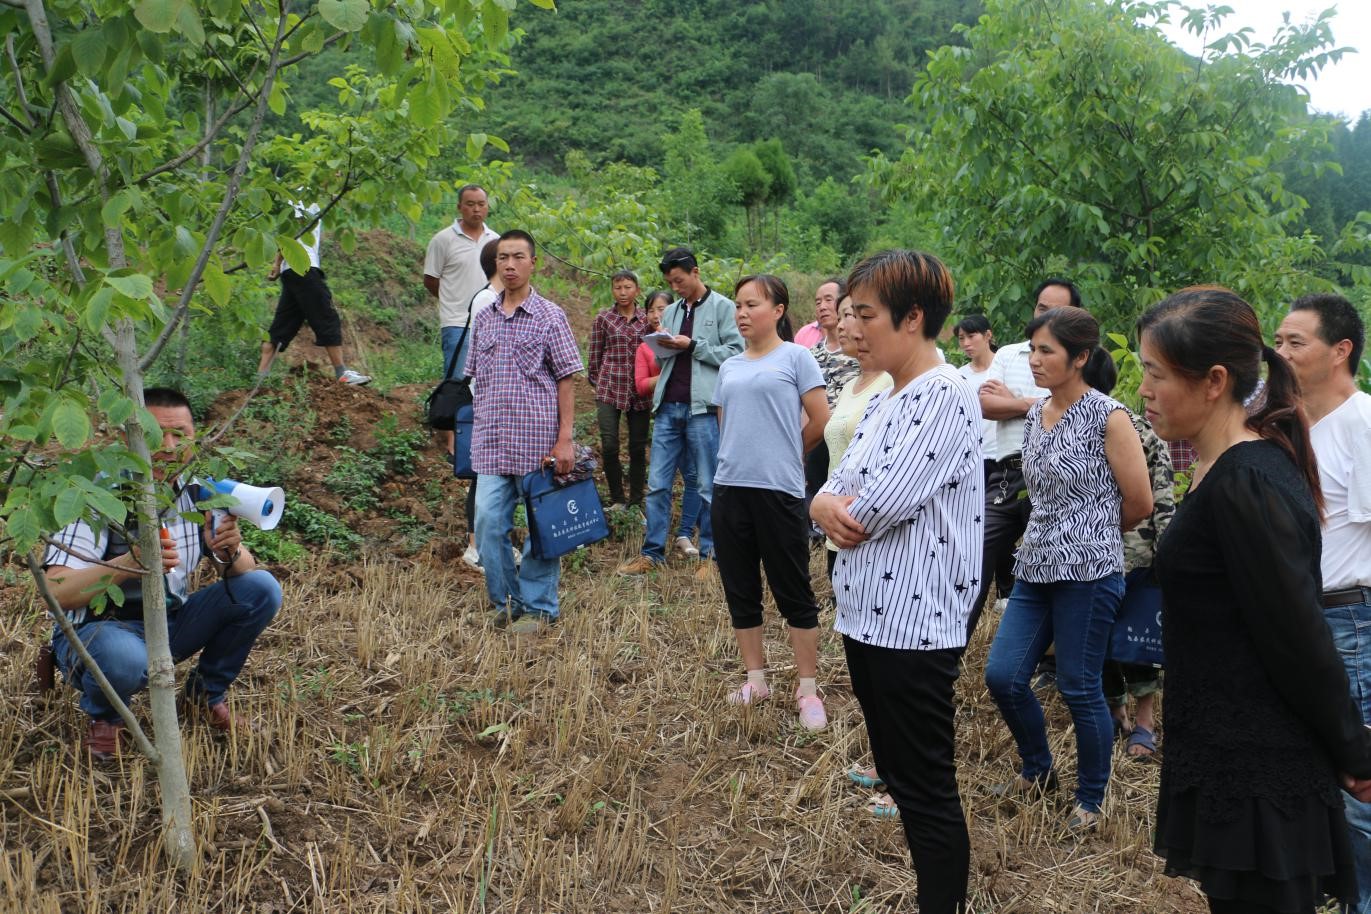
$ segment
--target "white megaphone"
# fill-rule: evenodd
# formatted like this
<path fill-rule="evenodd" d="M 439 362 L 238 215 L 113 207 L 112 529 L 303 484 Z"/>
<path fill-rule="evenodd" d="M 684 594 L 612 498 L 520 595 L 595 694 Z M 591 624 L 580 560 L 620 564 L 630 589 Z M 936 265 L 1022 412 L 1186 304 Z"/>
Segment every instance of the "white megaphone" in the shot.
<path fill-rule="evenodd" d="M 280 487 L 258 487 L 228 479 L 217 480 L 212 477 L 205 477 L 200 484 L 214 494 L 232 496 L 239 503 L 226 507 L 227 512 L 248 522 L 262 530 L 272 530 L 277 526 L 283 514 L 285 503 L 284 490 Z"/>

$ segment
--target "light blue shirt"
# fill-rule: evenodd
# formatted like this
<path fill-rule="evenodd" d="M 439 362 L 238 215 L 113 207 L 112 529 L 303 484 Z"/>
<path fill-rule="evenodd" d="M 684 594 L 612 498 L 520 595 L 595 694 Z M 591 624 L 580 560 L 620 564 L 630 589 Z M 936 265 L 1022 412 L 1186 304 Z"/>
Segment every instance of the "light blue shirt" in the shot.
<path fill-rule="evenodd" d="M 759 359 L 740 354 L 722 363 L 712 401 L 723 410 L 715 484 L 783 491 L 801 499 L 805 496 L 801 420 L 803 412 L 801 397 L 813 389 L 825 387 L 822 373 L 810 350 L 793 343 L 785 342 Z"/>

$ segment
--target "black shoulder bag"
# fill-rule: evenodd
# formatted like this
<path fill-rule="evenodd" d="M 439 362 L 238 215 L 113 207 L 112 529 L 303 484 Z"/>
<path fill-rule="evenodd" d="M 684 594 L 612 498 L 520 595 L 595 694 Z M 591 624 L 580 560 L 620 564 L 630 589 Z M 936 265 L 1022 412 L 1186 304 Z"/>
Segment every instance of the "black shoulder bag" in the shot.
<path fill-rule="evenodd" d="M 468 306 L 468 314 L 462 341 L 456 348 L 446 366 L 444 378 L 430 394 L 426 400 L 427 422 L 434 429 L 445 431 L 454 431 L 456 413 L 462 407 L 472 404 L 473 398 L 470 388 L 470 376 L 466 374 L 459 378 L 452 377 L 456 362 L 464 347 L 469 349 L 468 340 L 472 321 L 474 300 L 489 284 L 474 294 Z"/>

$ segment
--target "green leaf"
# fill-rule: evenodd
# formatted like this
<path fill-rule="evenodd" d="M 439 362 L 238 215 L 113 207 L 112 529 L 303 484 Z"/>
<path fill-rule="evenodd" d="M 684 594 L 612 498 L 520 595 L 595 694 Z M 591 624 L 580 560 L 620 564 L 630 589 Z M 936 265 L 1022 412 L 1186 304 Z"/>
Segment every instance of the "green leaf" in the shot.
<path fill-rule="evenodd" d="M 327 23 L 342 31 L 353 32 L 360 30 L 366 22 L 369 11 L 368 0 L 319 0 L 318 9 L 321 16 Z"/>
<path fill-rule="evenodd" d="M 88 504 L 100 515 L 121 524 L 127 516 L 127 508 L 112 492 L 83 477 L 73 477 L 72 481 L 86 493 Z"/>
<path fill-rule="evenodd" d="M 122 274 L 110 274 L 105 277 L 105 282 L 117 291 L 129 298 L 136 299 L 146 299 L 151 297 L 153 292 L 153 284 L 151 279 L 145 275 L 136 273 L 126 273 Z"/>
<path fill-rule="evenodd" d="M 177 14 L 177 9 L 180 4 L 179 0 L 140 0 L 134 11 L 135 18 L 149 31 L 160 33 L 170 32 L 175 22 Z"/>
<path fill-rule="evenodd" d="M 547 10 L 556 10 L 555 0 L 530 0 L 534 6 Z"/>
<path fill-rule="evenodd" d="M 85 410 L 73 400 L 65 399 L 58 406 L 53 418 L 53 427 L 55 435 L 62 446 L 69 449 L 75 449 L 85 444 L 89 438 L 91 429 L 90 422 Z"/>
<path fill-rule="evenodd" d="M 279 116 L 284 115 L 286 108 L 285 86 L 279 81 L 273 83 L 271 92 L 268 98 L 268 106 L 273 113 Z"/>
<path fill-rule="evenodd" d="M 212 262 L 207 264 L 202 274 L 202 281 L 213 302 L 221 308 L 228 305 L 231 295 L 231 282 L 218 265 Z"/>
<path fill-rule="evenodd" d="M 72 53 L 78 70 L 85 76 L 94 76 L 100 72 L 104 64 L 107 48 L 106 38 L 101 28 L 88 27 L 77 34 L 72 43 Z"/>
<path fill-rule="evenodd" d="M 102 286 L 93 294 L 82 318 L 85 327 L 93 332 L 98 332 L 105 325 L 114 294 L 114 290 L 107 286 Z"/>
<path fill-rule="evenodd" d="M 276 244 L 286 262 L 294 272 L 301 276 L 307 273 L 311 265 L 308 253 L 298 240 L 288 235 L 276 235 Z"/>
<path fill-rule="evenodd" d="M 122 215 L 129 210 L 132 204 L 132 194 L 126 190 L 122 190 L 111 197 L 101 209 L 101 216 L 105 226 L 113 228 L 118 226 Z"/>
<path fill-rule="evenodd" d="M 14 545 L 16 553 L 26 552 L 35 545 L 42 533 L 41 526 L 37 513 L 31 506 L 23 506 L 11 513 L 6 521 L 6 532 L 15 540 Z"/>
<path fill-rule="evenodd" d="M 69 487 L 62 491 L 54 502 L 53 510 L 55 519 L 60 526 L 64 527 L 78 519 L 85 505 L 85 499 L 79 488 Z"/>
<path fill-rule="evenodd" d="M 68 80 L 77 72 L 77 66 L 71 44 L 66 44 L 61 47 L 57 54 L 52 67 L 43 81 L 46 86 L 53 86 Z"/>

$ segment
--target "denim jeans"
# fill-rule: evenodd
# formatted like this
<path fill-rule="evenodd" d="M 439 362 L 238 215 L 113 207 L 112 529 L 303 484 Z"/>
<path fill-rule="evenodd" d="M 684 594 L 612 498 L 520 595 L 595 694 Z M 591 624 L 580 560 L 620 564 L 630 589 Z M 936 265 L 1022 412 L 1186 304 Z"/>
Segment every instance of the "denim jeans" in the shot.
<path fill-rule="evenodd" d="M 1110 774 L 1113 734 L 1112 721 L 1103 692 L 1101 677 L 1111 632 L 1124 592 L 1123 574 L 1115 573 L 1094 581 L 1037 583 L 1017 579 L 988 656 L 985 681 L 1016 741 L 1023 765 L 1021 775 L 1030 780 L 1046 774 L 1053 766 L 1042 709 L 1029 684 L 1037 664 L 1055 639 L 1058 686 L 1075 724 L 1078 759 L 1077 803 L 1088 811 L 1099 812 Z"/>
<path fill-rule="evenodd" d="M 200 651 L 200 661 L 186 683 L 186 692 L 214 705 L 224 700 L 227 691 L 240 672 L 258 636 L 275 617 L 282 600 L 280 585 L 268 571 L 258 569 L 229 579 L 227 590 L 223 581 L 193 593 L 184 604 L 168 613 L 170 647 L 174 661 L 178 663 Z M 79 637 L 124 703 L 147 685 L 147 651 L 142 620 L 106 620 L 89 622 L 76 629 Z M 56 662 L 70 684 L 82 692 L 80 706 L 90 717 L 110 722 L 120 719 L 92 677 L 88 674 L 62 630 L 55 629 L 52 642 Z"/>
<path fill-rule="evenodd" d="M 665 544 L 670 523 L 672 486 L 676 473 L 686 469 L 687 456 L 694 461 L 697 489 L 700 501 L 700 534 L 699 549 L 701 558 L 713 557 L 714 547 L 709 515 L 712 496 L 712 486 L 718 451 L 718 421 L 714 414 L 691 415 L 689 405 L 684 403 L 662 403 L 654 420 L 646 506 L 646 529 L 642 554 L 657 562 L 665 561 Z M 683 526 L 688 506 L 683 504 Z"/>
<path fill-rule="evenodd" d="M 1360 603 L 1323 609 L 1332 634 L 1335 646 L 1343 660 L 1348 675 L 1351 694 L 1360 707 L 1364 721 L 1371 722 L 1371 598 Z M 1357 903 L 1351 906 L 1351 914 L 1371 914 L 1371 803 L 1363 803 L 1344 793 L 1343 798 L 1351 835 L 1359 895 Z"/>
<path fill-rule="evenodd" d="M 460 350 L 460 354 L 451 374 L 452 378 L 463 376 L 470 346 L 466 326 L 443 326 L 441 330 L 441 343 L 443 354 L 443 368 L 445 369 L 454 352 Z"/>
<path fill-rule="evenodd" d="M 493 608 L 508 611 L 511 618 L 535 612 L 554 620 L 559 614 L 558 591 L 560 575 L 560 560 L 535 558 L 530 552 L 531 539 L 525 539 L 520 566 L 516 569 L 510 546 L 510 538 L 515 510 L 527 493 L 521 476 L 480 474 L 477 481 L 476 538 L 488 596 Z"/>
<path fill-rule="evenodd" d="M 708 530 L 712 542 L 712 521 L 707 510 L 702 512 L 693 458 L 687 449 L 683 468 L 681 472 L 682 482 L 681 510 L 676 533 L 677 537 L 692 538 L 697 529 Z"/>

